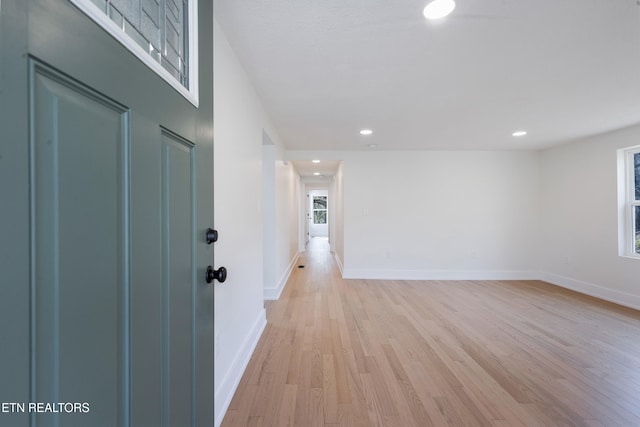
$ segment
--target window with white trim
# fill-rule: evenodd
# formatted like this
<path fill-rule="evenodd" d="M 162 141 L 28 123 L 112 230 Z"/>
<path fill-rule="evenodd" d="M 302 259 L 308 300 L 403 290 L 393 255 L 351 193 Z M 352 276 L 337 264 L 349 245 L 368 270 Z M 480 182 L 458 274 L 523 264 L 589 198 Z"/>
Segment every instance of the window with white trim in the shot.
<path fill-rule="evenodd" d="M 69 0 L 74 4 L 180 93 L 196 106 L 198 105 L 197 48 L 197 0 Z"/>
<path fill-rule="evenodd" d="M 640 258 L 640 146 L 619 150 L 619 173 L 619 191 L 620 221 L 621 225 L 620 230 L 620 255 Z"/>
<path fill-rule="evenodd" d="M 327 196 L 319 196 L 313 195 L 313 224 L 327 224 Z"/>

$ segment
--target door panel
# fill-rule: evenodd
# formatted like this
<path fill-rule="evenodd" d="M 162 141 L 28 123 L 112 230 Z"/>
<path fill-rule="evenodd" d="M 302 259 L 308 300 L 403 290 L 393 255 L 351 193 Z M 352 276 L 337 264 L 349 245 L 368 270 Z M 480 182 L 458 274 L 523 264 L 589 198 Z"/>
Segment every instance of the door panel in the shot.
<path fill-rule="evenodd" d="M 131 239 L 132 243 L 131 262 L 131 426 L 162 426 L 162 361 L 160 357 L 162 346 L 162 303 L 163 299 L 162 250 L 162 231 L 160 213 L 161 205 L 161 167 L 160 134 L 158 124 L 133 111 L 131 115 L 131 139 L 136 142 L 131 146 L 131 163 L 137 166 L 131 169 Z"/>
<path fill-rule="evenodd" d="M 193 218 L 195 211 L 194 200 L 194 171 L 195 147 L 189 142 L 163 129 L 161 133 L 163 160 L 162 169 L 163 195 L 162 212 L 163 240 L 163 254 L 162 258 L 163 272 L 163 379 L 162 390 L 164 420 L 169 421 L 166 426 L 191 426 L 192 412 L 191 402 L 195 381 L 195 367 L 193 361 L 195 350 L 195 340 L 193 334 L 195 319 L 195 292 L 196 280 L 193 259 L 195 236 L 193 225 Z"/>
<path fill-rule="evenodd" d="M 128 134 L 126 109 L 33 60 L 31 66 L 31 112 L 30 116 L 32 163 L 32 272 L 32 339 L 36 349 L 31 355 L 33 389 L 31 397 L 33 402 L 100 402 L 86 415 L 56 414 L 38 415 L 38 425 L 53 425 L 57 419 L 64 425 L 115 425 L 126 416 L 125 388 L 128 383 L 128 236 L 127 232 L 128 212 Z"/>

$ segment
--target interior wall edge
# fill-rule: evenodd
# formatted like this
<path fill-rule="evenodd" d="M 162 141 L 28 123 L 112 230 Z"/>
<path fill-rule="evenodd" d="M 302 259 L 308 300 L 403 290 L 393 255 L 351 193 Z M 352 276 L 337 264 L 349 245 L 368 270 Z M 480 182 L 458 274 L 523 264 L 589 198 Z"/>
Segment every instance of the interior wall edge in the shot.
<path fill-rule="evenodd" d="M 278 300 L 284 289 L 295 266 L 296 265 L 301 254 L 301 252 L 297 252 L 292 259 L 289 265 L 279 280 L 276 288 L 265 288 L 264 293 L 264 300 Z"/>
<path fill-rule="evenodd" d="M 599 285 L 549 272 L 541 272 L 541 280 L 556 286 L 575 291 L 582 294 L 590 296 L 636 310 L 640 310 L 640 296 L 631 294 Z"/>

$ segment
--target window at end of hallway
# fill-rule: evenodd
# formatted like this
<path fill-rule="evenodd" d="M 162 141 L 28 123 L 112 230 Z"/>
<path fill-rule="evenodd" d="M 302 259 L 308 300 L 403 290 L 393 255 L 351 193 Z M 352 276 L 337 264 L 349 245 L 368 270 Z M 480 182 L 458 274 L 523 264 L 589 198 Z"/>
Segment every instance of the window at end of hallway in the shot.
<path fill-rule="evenodd" d="M 635 146 L 618 151 L 618 187 L 619 221 L 619 255 L 631 257 L 640 258 L 640 146 Z"/>
<path fill-rule="evenodd" d="M 327 224 L 327 196 L 313 196 L 313 224 Z"/>

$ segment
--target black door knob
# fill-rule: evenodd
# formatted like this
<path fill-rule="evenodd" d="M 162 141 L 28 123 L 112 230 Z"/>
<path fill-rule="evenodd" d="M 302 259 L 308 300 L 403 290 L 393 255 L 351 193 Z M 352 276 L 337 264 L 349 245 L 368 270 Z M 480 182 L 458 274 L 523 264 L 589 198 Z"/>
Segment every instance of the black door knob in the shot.
<path fill-rule="evenodd" d="M 206 268 L 206 283 L 212 283 L 214 279 L 221 283 L 222 283 L 226 280 L 227 276 L 227 271 L 225 267 L 221 267 L 216 270 L 210 265 Z"/>

